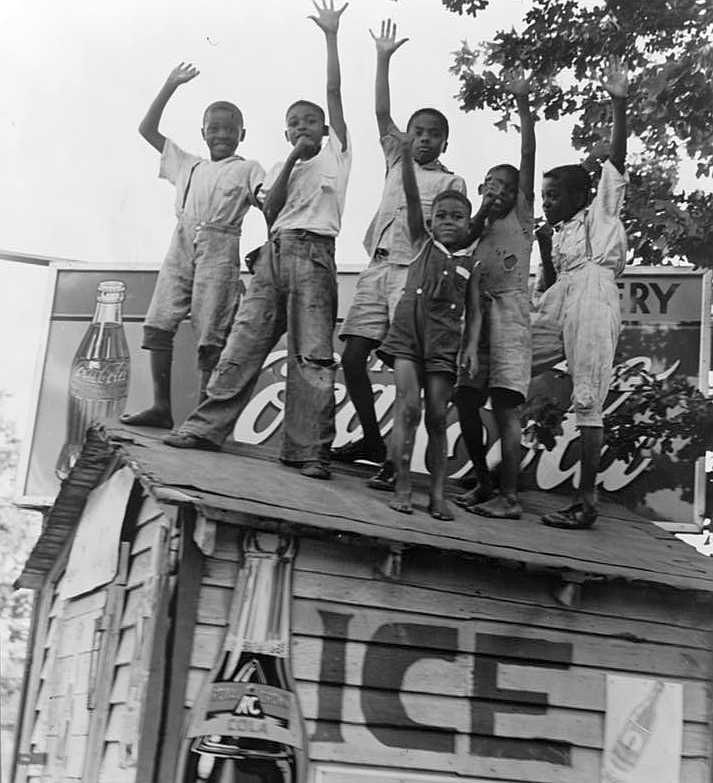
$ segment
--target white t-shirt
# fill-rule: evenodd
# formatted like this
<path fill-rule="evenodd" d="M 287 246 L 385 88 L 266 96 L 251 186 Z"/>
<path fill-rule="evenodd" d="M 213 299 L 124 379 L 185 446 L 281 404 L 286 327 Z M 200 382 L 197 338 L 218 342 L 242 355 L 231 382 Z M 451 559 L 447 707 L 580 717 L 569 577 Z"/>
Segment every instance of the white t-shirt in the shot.
<path fill-rule="evenodd" d="M 286 202 L 272 226 L 271 231 L 294 229 L 310 231 L 319 234 L 336 237 L 340 231 L 351 164 L 351 140 L 347 132 L 346 149 L 342 151 L 342 144 L 335 132 L 330 128 L 328 137 L 318 154 L 307 160 L 297 160 L 288 179 Z M 283 167 L 282 162 L 272 167 L 265 178 L 259 197 L 263 202 Z"/>
<path fill-rule="evenodd" d="M 232 226 L 239 229 L 250 205 L 259 206 L 255 193 L 264 180 L 264 170 L 258 162 L 234 156 L 218 161 L 207 160 L 184 151 L 170 139 L 166 139 L 160 162 L 159 177 L 166 179 L 176 186 L 176 215 L 198 222 L 207 222 Z"/>

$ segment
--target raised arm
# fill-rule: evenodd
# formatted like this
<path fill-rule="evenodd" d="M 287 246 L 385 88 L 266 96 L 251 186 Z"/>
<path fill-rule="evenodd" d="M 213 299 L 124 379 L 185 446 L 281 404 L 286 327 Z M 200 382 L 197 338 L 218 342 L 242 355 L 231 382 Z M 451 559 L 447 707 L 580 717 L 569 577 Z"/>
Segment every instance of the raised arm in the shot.
<path fill-rule="evenodd" d="M 535 153 L 536 149 L 536 141 L 533 118 L 530 107 L 529 95 L 531 91 L 531 82 L 525 75 L 522 68 L 508 70 L 504 75 L 506 89 L 515 97 L 520 121 L 521 151 L 519 173 L 519 189 L 530 201 L 534 200 Z"/>
<path fill-rule="evenodd" d="M 268 228 L 270 228 L 284 206 L 287 198 L 287 187 L 290 175 L 295 164 L 300 158 L 314 156 L 316 150 L 312 141 L 304 135 L 298 139 L 274 182 L 271 186 L 263 204 L 262 209 Z"/>
<path fill-rule="evenodd" d="M 150 106 L 138 129 L 141 136 L 159 152 L 163 152 L 166 138 L 158 129 L 161 118 L 166 105 L 178 86 L 191 80 L 199 74 L 198 69 L 192 64 L 182 62 L 172 70 Z"/>
<path fill-rule="evenodd" d="M 604 70 L 602 84 L 611 97 L 613 119 L 610 146 L 610 161 L 618 169 L 620 173 L 624 173 L 624 167 L 626 155 L 627 139 L 626 104 L 628 93 L 628 78 L 627 69 L 619 58 L 611 56 Z"/>
<path fill-rule="evenodd" d="M 325 34 L 327 46 L 327 105 L 330 125 L 342 144 L 342 150 L 346 150 L 346 125 L 343 114 L 343 108 L 341 92 L 341 78 L 337 39 L 340 17 L 349 4 L 345 3 L 339 11 L 334 9 L 334 0 L 329 0 L 329 7 L 326 0 L 322 0 L 322 8 L 313 0 L 317 15 L 310 16 Z"/>
<path fill-rule="evenodd" d="M 375 112 L 380 136 L 384 136 L 392 125 L 389 78 L 390 59 L 394 52 L 406 42 L 408 38 L 396 41 L 396 24 L 388 19 L 381 22 L 380 35 L 376 36 L 372 30 L 369 31 L 375 43 L 377 56 L 375 87 Z"/>
<path fill-rule="evenodd" d="M 407 221 L 411 240 L 414 244 L 423 238 L 426 232 L 420 195 L 416 178 L 411 148 L 411 140 L 404 134 L 402 138 L 402 180 L 407 209 Z"/>

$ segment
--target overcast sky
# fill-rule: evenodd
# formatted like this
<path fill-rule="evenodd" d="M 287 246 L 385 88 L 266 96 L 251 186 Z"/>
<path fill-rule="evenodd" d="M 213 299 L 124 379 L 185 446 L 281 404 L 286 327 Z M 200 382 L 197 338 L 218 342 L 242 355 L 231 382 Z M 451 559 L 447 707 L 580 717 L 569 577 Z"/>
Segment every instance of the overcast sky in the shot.
<path fill-rule="evenodd" d="M 160 264 L 174 223 L 172 186 L 157 178 L 159 155 L 137 134 L 138 123 L 171 68 L 182 60 L 197 63 L 201 76 L 177 90 L 164 115 L 161 130 L 186 149 L 200 154 L 205 150 L 200 134 L 202 110 L 211 100 L 226 99 L 239 103 L 246 117 L 247 137 L 238 152 L 269 167 L 289 151 L 283 136 L 285 107 L 300 96 L 325 104 L 325 50 L 323 34 L 306 16 L 314 10 L 308 0 L 136 0 L 1 0 L 0 5 L 0 49 L 3 61 L 5 108 L 0 119 L 0 147 L 3 169 L 0 197 L 0 249 L 103 263 Z M 447 69 L 462 39 L 474 43 L 519 20 L 528 4 L 523 0 L 493 0 L 493 7 L 477 21 L 450 13 L 436 0 L 353 0 L 342 19 L 340 38 L 345 114 L 353 142 L 353 165 L 342 232 L 337 249 L 339 263 L 366 263 L 360 240 L 380 197 L 384 167 L 373 114 L 374 47 L 367 29 L 389 15 L 399 23 L 398 35 L 411 38 L 392 59 L 392 115 L 401 126 L 416 107 L 429 104 L 444 110 L 451 123 L 451 141 L 443 162 L 465 178 L 472 192 L 488 166 L 501 161 L 518 162 L 519 136 L 496 131 L 490 113 L 461 113 L 454 97 L 459 85 Z M 13 418 L 24 413 L 37 343 L 45 272 L 4 264 L 0 281 L 0 326 L 3 348 L 3 374 L 0 385 L 16 397 L 6 410 Z M 538 170 L 577 158 L 569 152 L 569 123 L 538 124 Z M 255 212 L 246 220 L 243 251 L 260 243 L 265 235 L 262 217 Z"/>

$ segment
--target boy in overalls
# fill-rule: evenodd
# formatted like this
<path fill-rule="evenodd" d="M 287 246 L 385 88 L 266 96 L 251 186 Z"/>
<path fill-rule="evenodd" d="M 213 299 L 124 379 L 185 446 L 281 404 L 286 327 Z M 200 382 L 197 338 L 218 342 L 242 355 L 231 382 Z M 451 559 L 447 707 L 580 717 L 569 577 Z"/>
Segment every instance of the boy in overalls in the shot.
<path fill-rule="evenodd" d="M 176 433 L 164 439 L 172 447 L 218 450 L 248 403 L 264 361 L 283 333 L 287 332 L 287 372 L 281 461 L 301 469 L 302 476 L 329 479 L 329 449 L 334 436 L 334 392 L 335 368 L 332 339 L 337 310 L 337 284 L 334 251 L 335 239 L 340 229 L 351 160 L 351 145 L 343 115 L 337 37 L 340 17 L 346 6 L 335 12 L 333 2 L 325 0 L 317 15 L 311 17 L 324 32 L 327 44 L 327 102 L 330 126 L 325 125 L 324 110 L 310 101 L 298 100 L 288 108 L 286 137 L 293 148 L 285 163 L 276 165 L 267 175 L 261 194 L 264 198 L 263 211 L 270 230 L 270 242 L 262 249 L 253 281 L 236 317 L 225 347 L 207 388 L 208 398 L 192 413 Z"/>
<path fill-rule="evenodd" d="M 618 59 L 612 57 L 604 73 L 603 86 L 611 97 L 613 118 L 609 159 L 604 163 L 595 199 L 589 204 L 591 181 L 587 170 L 578 165 L 560 166 L 545 173 L 542 188 L 543 210 L 548 221 L 555 229 L 552 239 L 552 262 L 558 278 L 543 294 L 533 321 L 533 365 L 540 366 L 564 356 L 573 382 L 572 402 L 580 435 L 581 465 L 578 499 L 564 509 L 544 516 L 542 521 L 549 526 L 571 529 L 589 529 L 597 519 L 596 482 L 603 439 L 603 408 L 612 375 L 614 356 L 621 326 L 620 302 L 616 279 L 623 271 L 626 261 L 627 243 L 624 227 L 619 217 L 623 204 L 627 181 L 624 171 L 626 152 L 626 104 L 628 81 L 626 69 Z"/>
<path fill-rule="evenodd" d="M 150 351 L 154 401 L 151 407 L 140 412 L 121 416 L 121 422 L 131 425 L 171 428 L 173 424 L 171 405 L 171 373 L 174 337 L 180 324 L 189 312 L 198 345 L 198 365 L 201 373 L 200 398 L 204 397 L 206 384 L 224 345 L 239 298 L 239 240 L 243 219 L 250 206 L 259 206 L 256 195 L 263 181 L 264 171 L 259 163 L 234 155 L 238 145 L 245 137 L 243 118 L 238 106 L 222 101 L 213 103 L 205 110 L 201 132 L 210 153 L 209 161 L 186 152 L 157 130 L 164 108 L 177 87 L 195 78 L 199 72 L 193 65 L 182 63 L 172 70 L 140 125 L 139 132 L 161 155 L 159 175 L 176 186 L 176 214 L 178 219 L 165 260 L 161 268 L 144 323 L 142 347 Z"/>
<path fill-rule="evenodd" d="M 530 84 L 522 72 L 505 73 L 506 88 L 515 96 L 521 123 L 521 157 L 519 170 L 508 164 L 501 164 L 489 170 L 479 190 L 484 202 L 473 220 L 472 229 L 479 237 L 474 256 L 480 263 L 480 289 L 483 322 L 478 353 L 478 370 L 473 378 L 461 372 L 455 396 L 461 429 L 477 480 L 476 486 L 455 501 L 474 513 L 497 518 L 519 518 L 522 510 L 517 498 L 517 479 L 519 470 L 521 433 L 520 412 L 530 381 L 531 348 L 528 279 L 534 224 L 533 206 L 534 194 L 535 132 L 529 105 Z M 490 397 L 501 441 L 500 493 L 496 496 L 487 463 L 480 409 Z"/>

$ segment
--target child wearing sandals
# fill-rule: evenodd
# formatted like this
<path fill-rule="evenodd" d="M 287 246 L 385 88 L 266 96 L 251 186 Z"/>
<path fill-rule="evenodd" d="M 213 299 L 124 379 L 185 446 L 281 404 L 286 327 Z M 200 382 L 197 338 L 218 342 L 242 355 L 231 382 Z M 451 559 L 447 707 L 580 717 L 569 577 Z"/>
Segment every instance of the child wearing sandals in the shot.
<path fill-rule="evenodd" d="M 569 529 L 589 529 L 597 519 L 596 482 L 603 439 L 603 406 L 609 387 L 621 322 L 619 295 L 616 282 L 625 265 L 627 248 L 625 231 L 620 219 L 627 181 L 624 169 L 626 150 L 626 104 L 628 81 L 626 69 L 616 58 L 611 58 L 601 83 L 611 97 L 613 118 L 609 159 L 604 163 L 595 199 L 589 204 L 591 182 L 587 170 L 579 165 L 559 166 L 545 173 L 542 190 L 543 211 L 548 222 L 555 229 L 552 239 L 552 261 L 557 278 L 543 295 L 532 324 L 533 366 L 539 366 L 557 356 L 566 358 L 573 385 L 572 397 L 581 448 L 581 473 L 577 500 L 565 509 L 543 516 L 545 525 Z"/>
<path fill-rule="evenodd" d="M 472 374 L 477 371 L 477 349 L 480 327 L 478 276 L 472 246 L 466 247 L 470 231 L 471 203 L 460 191 L 446 190 L 435 196 L 432 207 L 430 232 L 426 229 L 415 173 L 410 139 L 404 136 L 402 148 L 402 178 L 407 207 L 408 229 L 414 248 L 421 248 L 409 266 L 404 291 L 397 305 L 390 330 L 376 354 L 395 370 L 396 402 L 392 443 L 392 453 L 396 476 L 395 496 L 389 507 L 402 513 L 412 514 L 410 467 L 416 429 L 421 416 L 421 389 L 425 398 L 425 422 L 428 435 L 427 460 L 430 472 L 429 512 L 435 519 L 450 520 L 454 517 L 444 497 L 447 453 L 446 415 L 457 374 L 459 349 L 462 341 L 464 314 L 467 334 L 460 364 Z"/>

